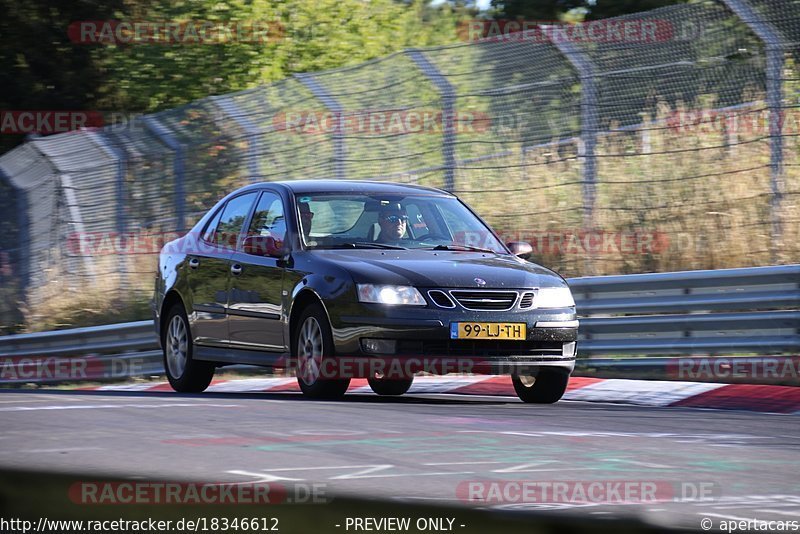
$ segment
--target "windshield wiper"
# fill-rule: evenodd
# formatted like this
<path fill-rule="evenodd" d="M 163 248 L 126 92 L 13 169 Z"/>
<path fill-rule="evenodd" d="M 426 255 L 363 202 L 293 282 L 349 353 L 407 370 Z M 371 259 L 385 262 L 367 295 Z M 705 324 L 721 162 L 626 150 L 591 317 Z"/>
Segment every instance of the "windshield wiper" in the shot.
<path fill-rule="evenodd" d="M 390 249 L 399 250 L 406 250 L 408 248 L 397 245 L 393 245 L 384 243 L 364 242 L 356 242 L 351 244 L 357 247 L 372 248 Z"/>
<path fill-rule="evenodd" d="M 384 249 L 403 250 L 407 250 L 407 248 L 400 246 L 392 245 L 383 243 L 363 242 L 353 242 L 349 243 L 344 243 L 321 247 L 316 248 L 334 248 L 338 249 L 343 248 L 367 248 Z"/>
<path fill-rule="evenodd" d="M 466 245 L 457 244 L 451 245 L 446 245 L 440 244 L 430 248 L 430 250 L 440 250 L 463 251 L 485 252 L 488 253 L 497 254 L 497 252 L 493 250 L 484 248 L 477 247 Z"/>

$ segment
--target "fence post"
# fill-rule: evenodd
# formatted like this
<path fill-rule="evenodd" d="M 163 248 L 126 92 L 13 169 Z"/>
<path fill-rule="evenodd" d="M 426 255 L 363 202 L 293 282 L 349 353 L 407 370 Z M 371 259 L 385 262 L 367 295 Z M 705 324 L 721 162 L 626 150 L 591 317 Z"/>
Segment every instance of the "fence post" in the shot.
<path fill-rule="evenodd" d="M 70 215 L 71 222 L 74 226 L 81 240 L 83 240 L 87 233 L 83 222 L 80 204 L 75 192 L 76 188 L 70 175 L 59 171 L 60 184 L 61 190 L 64 196 L 65 202 Z M 91 280 L 96 279 L 96 271 L 92 255 L 82 254 L 82 256 L 85 268 Z"/>
<path fill-rule="evenodd" d="M 126 206 L 125 189 L 125 178 L 127 170 L 127 160 L 125 151 L 106 139 L 107 133 L 103 132 L 86 131 L 90 139 L 110 157 L 115 159 L 117 163 L 115 176 L 116 194 L 116 229 L 120 239 L 124 239 L 124 234 L 126 230 L 124 206 Z M 120 258 L 121 262 L 125 264 L 125 268 L 120 270 L 121 283 L 121 287 L 125 287 L 127 275 L 127 263 L 121 260 L 125 258 Z"/>
<path fill-rule="evenodd" d="M 595 223 L 596 182 L 597 178 L 596 161 L 596 148 L 599 123 L 598 114 L 598 98 L 595 67 L 588 56 L 567 39 L 552 39 L 552 43 L 569 62 L 578 73 L 581 86 L 581 141 L 579 145 L 579 158 L 582 163 L 583 203 L 583 225 L 586 230 L 594 229 Z M 585 265 L 586 275 L 594 274 L 594 259 L 590 253 Z"/>
<path fill-rule="evenodd" d="M 444 179 L 444 189 L 452 192 L 455 188 L 455 140 L 456 136 L 455 121 L 455 105 L 456 95 L 453 86 L 429 60 L 422 51 L 411 49 L 405 52 L 423 73 L 436 87 L 440 94 L 442 102 L 442 122 L 443 126 L 442 143 L 442 151 L 445 174 Z"/>
<path fill-rule="evenodd" d="M 176 232 L 182 232 L 185 230 L 185 206 L 186 208 L 184 166 L 185 151 L 182 145 L 167 128 L 165 128 L 154 116 L 143 116 L 142 119 L 147 129 L 169 148 L 174 151 L 173 171 L 175 176 L 175 194 L 176 224 Z"/>
<path fill-rule="evenodd" d="M 15 260 L 19 283 L 17 300 L 27 304 L 28 300 L 27 295 L 30 279 L 30 263 L 32 238 L 30 234 L 31 227 L 29 223 L 28 206 L 29 208 L 28 191 L 15 185 L 6 172 L 0 167 L 0 181 L 4 181 L 10 185 L 16 192 L 16 203 L 18 231 L 17 238 L 16 257 L 12 259 L 12 255 L 9 253 L 9 261 Z"/>
<path fill-rule="evenodd" d="M 259 142 L 260 130 L 238 106 L 234 101 L 224 96 L 211 96 L 210 99 L 222 112 L 240 126 L 246 135 L 248 144 L 247 165 L 249 175 L 248 180 L 251 184 L 257 182 L 260 175 L 258 160 L 260 155 Z"/>
<path fill-rule="evenodd" d="M 293 74 L 316 98 L 320 100 L 323 104 L 337 119 L 337 124 L 331 136 L 333 144 L 334 160 L 334 174 L 337 179 L 342 180 L 346 179 L 346 173 L 345 158 L 346 150 L 344 140 L 344 123 L 345 119 L 342 108 L 338 101 L 323 87 L 319 84 L 312 74 L 303 73 Z"/>
<path fill-rule="evenodd" d="M 767 105 L 769 112 L 770 166 L 771 182 L 771 207 L 772 237 L 770 245 L 771 263 L 778 263 L 781 249 L 782 231 L 781 207 L 784 193 L 782 118 L 782 71 L 784 64 L 784 46 L 778 32 L 744 0 L 722 0 L 726 5 L 748 26 L 765 45 L 766 51 L 766 77 Z"/>

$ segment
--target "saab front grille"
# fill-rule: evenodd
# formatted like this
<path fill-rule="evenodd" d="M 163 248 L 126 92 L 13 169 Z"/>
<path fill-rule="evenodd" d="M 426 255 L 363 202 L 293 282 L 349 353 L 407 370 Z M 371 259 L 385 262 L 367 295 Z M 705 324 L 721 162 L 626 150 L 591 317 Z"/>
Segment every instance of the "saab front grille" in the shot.
<path fill-rule="evenodd" d="M 466 309 L 471 310 L 490 310 L 497 311 L 508 310 L 512 308 L 517 298 L 517 293 L 510 291 L 481 291 L 455 290 L 450 292 L 451 296 L 455 298 L 460 305 Z"/>

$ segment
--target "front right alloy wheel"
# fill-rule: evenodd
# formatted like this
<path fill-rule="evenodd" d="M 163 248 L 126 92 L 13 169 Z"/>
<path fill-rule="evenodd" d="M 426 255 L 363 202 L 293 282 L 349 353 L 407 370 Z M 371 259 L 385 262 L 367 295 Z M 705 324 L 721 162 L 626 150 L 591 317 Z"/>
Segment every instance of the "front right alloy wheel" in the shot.
<path fill-rule="evenodd" d="M 335 374 L 335 366 L 329 365 L 334 354 L 332 333 L 325 311 L 320 304 L 313 304 L 304 310 L 298 322 L 294 337 L 293 348 L 297 363 L 297 377 L 300 388 L 307 397 L 318 399 L 334 399 L 341 398 L 346 392 L 350 383 L 350 378 L 336 378 L 325 374 Z"/>
<path fill-rule="evenodd" d="M 556 402 L 561 399 L 566 390 L 569 378 L 569 373 L 561 369 L 549 368 L 544 368 L 539 370 L 537 376 L 525 375 L 512 375 L 512 382 L 517 396 L 524 402 L 528 403 L 551 404 Z"/>

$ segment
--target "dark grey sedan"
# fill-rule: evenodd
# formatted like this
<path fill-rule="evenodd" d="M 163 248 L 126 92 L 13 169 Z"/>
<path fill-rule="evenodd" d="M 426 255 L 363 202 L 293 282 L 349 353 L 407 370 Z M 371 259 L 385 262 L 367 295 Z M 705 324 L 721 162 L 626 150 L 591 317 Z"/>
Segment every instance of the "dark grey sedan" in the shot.
<path fill-rule="evenodd" d="M 234 363 L 293 369 L 306 396 L 331 399 L 345 394 L 352 377 L 365 377 L 378 395 L 401 395 L 411 387 L 415 373 L 510 373 L 517 395 L 525 402 L 553 403 L 562 397 L 575 361 L 578 320 L 572 295 L 564 279 L 553 271 L 522 259 L 532 251 L 528 243 L 503 243 L 484 221 L 455 196 L 440 190 L 411 185 L 350 181 L 294 181 L 250 185 L 225 196 L 186 235 L 165 245 L 160 254 L 154 301 L 155 323 L 163 349 L 166 374 L 175 391 L 202 392 L 209 384 L 216 368 Z"/>

